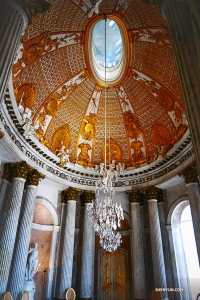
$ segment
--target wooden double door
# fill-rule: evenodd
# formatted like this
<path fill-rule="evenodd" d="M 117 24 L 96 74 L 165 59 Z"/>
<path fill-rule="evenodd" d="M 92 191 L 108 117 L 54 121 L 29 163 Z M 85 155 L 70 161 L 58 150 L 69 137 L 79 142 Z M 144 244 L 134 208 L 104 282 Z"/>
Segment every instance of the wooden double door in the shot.
<path fill-rule="evenodd" d="M 128 285 L 127 274 L 126 269 L 127 271 L 127 264 L 126 253 L 127 252 L 118 250 L 114 252 L 101 252 L 100 256 L 100 260 L 101 272 L 100 270 L 99 299 L 102 300 L 126 300 L 127 298 L 127 289 Z"/>

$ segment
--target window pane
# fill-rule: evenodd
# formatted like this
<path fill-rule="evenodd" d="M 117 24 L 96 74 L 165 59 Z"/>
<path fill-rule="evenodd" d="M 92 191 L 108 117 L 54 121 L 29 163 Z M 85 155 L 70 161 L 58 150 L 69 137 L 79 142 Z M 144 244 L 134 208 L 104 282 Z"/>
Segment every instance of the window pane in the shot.
<path fill-rule="evenodd" d="M 122 53 L 122 40 L 120 31 L 118 26 L 116 22 L 110 19 L 108 19 L 106 23 L 106 60 L 105 57 L 105 20 L 101 20 L 95 24 L 93 31 L 92 40 L 92 48 L 96 61 L 100 67 L 105 67 L 105 61 L 106 63 L 106 68 L 111 68 L 116 67 L 119 63 L 121 59 Z"/>

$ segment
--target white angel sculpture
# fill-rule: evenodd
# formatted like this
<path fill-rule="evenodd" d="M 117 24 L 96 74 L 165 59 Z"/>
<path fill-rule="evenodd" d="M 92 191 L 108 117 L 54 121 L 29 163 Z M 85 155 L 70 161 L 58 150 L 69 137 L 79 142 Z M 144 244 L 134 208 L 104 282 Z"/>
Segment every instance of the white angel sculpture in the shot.
<path fill-rule="evenodd" d="M 37 249 L 38 243 L 34 243 L 34 247 L 29 249 L 28 253 L 30 253 L 30 256 L 28 257 L 27 268 L 26 266 L 25 280 L 28 281 L 33 281 L 33 277 L 37 271 L 40 264 L 38 260 L 38 251 Z"/>
<path fill-rule="evenodd" d="M 102 1 L 103 0 L 95 0 L 97 1 L 93 1 L 95 2 L 94 6 L 92 6 L 89 13 L 88 14 L 88 18 L 91 18 L 94 12 L 97 14 L 99 13 L 99 6 Z"/>

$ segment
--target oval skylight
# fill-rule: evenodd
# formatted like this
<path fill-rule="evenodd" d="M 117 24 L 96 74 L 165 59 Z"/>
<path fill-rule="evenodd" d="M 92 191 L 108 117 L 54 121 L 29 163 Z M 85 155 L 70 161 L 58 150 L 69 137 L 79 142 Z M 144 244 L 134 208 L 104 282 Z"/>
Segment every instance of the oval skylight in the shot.
<path fill-rule="evenodd" d="M 125 26 L 121 20 L 114 16 L 108 16 L 107 21 L 101 16 L 99 16 L 98 19 L 93 19 L 86 33 L 86 43 L 85 52 L 88 69 L 92 77 L 96 80 L 98 84 L 105 85 L 114 85 L 118 84 L 124 78 L 125 74 L 125 70 L 128 70 L 130 54 L 129 47 L 128 34 Z"/>
<path fill-rule="evenodd" d="M 92 49 L 94 57 L 96 61 L 97 65 L 101 69 L 102 67 L 105 68 L 111 69 L 117 67 L 120 62 L 122 55 L 122 39 L 121 35 L 120 30 L 117 24 L 114 20 L 108 19 L 105 23 L 105 20 L 101 20 L 95 24 L 92 35 Z M 105 27 L 106 29 L 106 35 L 105 32 Z M 105 47 L 105 43 L 106 45 L 106 50 Z"/>

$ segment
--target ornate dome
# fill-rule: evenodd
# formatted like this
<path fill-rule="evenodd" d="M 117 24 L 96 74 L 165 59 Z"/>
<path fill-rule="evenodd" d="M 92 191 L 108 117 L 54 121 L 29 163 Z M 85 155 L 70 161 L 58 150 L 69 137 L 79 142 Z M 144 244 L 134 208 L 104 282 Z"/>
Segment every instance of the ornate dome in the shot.
<path fill-rule="evenodd" d="M 126 178 L 134 174 L 147 173 L 178 155 L 188 143 L 187 121 L 179 84 L 175 61 L 166 23 L 161 13 L 159 5 L 148 5 L 140 1 L 116 1 L 110 0 L 102 1 L 99 5 L 99 14 L 96 14 L 89 0 L 82 1 L 72 0 L 49 0 L 50 7 L 46 12 L 36 15 L 22 36 L 20 49 L 12 70 L 12 83 L 15 100 L 15 111 L 21 107 L 30 109 L 32 113 L 32 126 L 34 130 L 34 135 L 26 137 L 26 141 L 42 155 L 58 165 L 60 173 L 72 170 L 82 175 L 94 170 L 104 159 L 105 154 L 105 98 L 106 100 L 106 117 L 107 123 L 106 152 L 107 162 L 114 160 L 116 164 L 122 163 L 127 171 Z M 123 42 L 121 58 L 122 71 L 119 79 L 107 84 L 106 89 L 104 83 L 95 77 L 94 70 L 91 66 L 91 58 L 93 47 L 90 41 L 94 26 L 99 20 L 103 20 L 105 17 L 114 20 L 119 27 Z M 70 162 L 65 165 L 59 165 L 58 154 L 62 148 L 68 150 Z M 23 136 L 25 128 L 20 114 L 16 113 L 19 125 L 24 128 L 20 131 Z M 114 48 L 115 39 L 109 43 Z M 98 39 L 103 38 L 101 32 Z M 161 176 L 170 171 L 165 171 Z"/>

